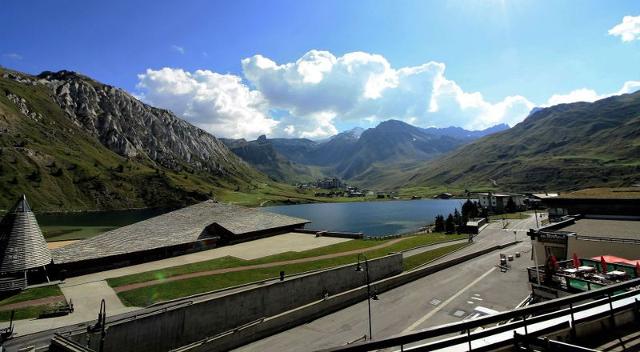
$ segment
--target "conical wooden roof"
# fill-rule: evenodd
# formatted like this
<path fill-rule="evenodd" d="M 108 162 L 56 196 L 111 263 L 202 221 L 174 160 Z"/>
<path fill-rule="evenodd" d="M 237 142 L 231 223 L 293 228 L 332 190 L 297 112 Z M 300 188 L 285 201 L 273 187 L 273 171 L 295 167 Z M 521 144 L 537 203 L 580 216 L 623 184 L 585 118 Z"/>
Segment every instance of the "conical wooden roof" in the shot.
<path fill-rule="evenodd" d="M 24 194 L 9 212 L 5 216 L 0 223 L 0 274 L 19 272 L 33 268 L 41 267 L 50 263 L 52 258 L 35 216 L 28 203 Z"/>

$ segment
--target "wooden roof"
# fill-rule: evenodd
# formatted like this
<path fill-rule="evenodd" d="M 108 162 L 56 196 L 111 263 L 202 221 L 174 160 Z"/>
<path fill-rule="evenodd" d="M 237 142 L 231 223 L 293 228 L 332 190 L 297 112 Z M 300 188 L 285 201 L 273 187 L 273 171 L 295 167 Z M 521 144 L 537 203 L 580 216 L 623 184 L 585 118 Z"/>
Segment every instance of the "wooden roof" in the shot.
<path fill-rule="evenodd" d="M 205 229 L 215 223 L 237 236 L 253 232 L 305 224 L 308 220 L 281 215 L 255 209 L 208 200 L 204 202 L 113 230 L 94 237 L 53 250 L 54 263 L 65 263 L 131 253 L 194 242 L 211 236 Z"/>
<path fill-rule="evenodd" d="M 16 203 L 0 222 L 0 274 L 15 273 L 34 268 L 41 267 L 50 263 L 52 258 L 35 216 L 30 207 L 24 194 Z"/>

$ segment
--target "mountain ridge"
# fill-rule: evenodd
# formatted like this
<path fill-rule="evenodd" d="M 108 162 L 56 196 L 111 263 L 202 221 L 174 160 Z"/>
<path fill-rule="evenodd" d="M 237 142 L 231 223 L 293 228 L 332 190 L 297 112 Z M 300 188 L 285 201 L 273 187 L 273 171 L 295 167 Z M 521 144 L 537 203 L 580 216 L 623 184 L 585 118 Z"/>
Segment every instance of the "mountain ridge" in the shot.
<path fill-rule="evenodd" d="M 640 92 L 604 98 L 593 103 L 581 102 L 536 109 L 522 122 L 508 130 L 473 142 L 440 158 L 416 171 L 409 181 L 399 186 L 410 187 L 437 185 L 463 189 L 474 186 L 493 187 L 524 191 L 539 190 L 572 190 L 589 187 L 630 185 L 640 180 Z"/>
<path fill-rule="evenodd" d="M 306 196 L 296 194 L 293 189 L 272 182 L 233 153 L 215 137 L 179 118 L 169 111 L 147 105 L 121 89 L 101 83 L 72 71 L 44 72 L 37 76 L 0 68 L 0 208 L 7 208 L 21 194 L 27 194 L 35 207 L 41 211 L 98 210 L 150 207 L 179 207 L 211 198 L 226 199 L 253 204 L 267 200 L 285 200 Z"/>

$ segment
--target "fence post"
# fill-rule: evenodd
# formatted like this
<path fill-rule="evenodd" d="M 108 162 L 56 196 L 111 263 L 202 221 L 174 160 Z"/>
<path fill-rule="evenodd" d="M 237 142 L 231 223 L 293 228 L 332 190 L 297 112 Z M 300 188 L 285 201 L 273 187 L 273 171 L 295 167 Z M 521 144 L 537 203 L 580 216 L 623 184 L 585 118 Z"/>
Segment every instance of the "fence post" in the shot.
<path fill-rule="evenodd" d="M 526 319 L 526 315 L 521 316 L 523 317 L 523 321 L 525 333 L 525 336 L 528 336 L 528 331 Z"/>
<path fill-rule="evenodd" d="M 569 305 L 571 320 L 571 327 L 570 334 L 573 340 L 576 336 L 576 330 L 574 314 L 573 309 L 573 305 L 570 301 Z"/>
<path fill-rule="evenodd" d="M 470 330 L 471 329 L 467 329 L 468 348 L 470 348 L 467 350 L 472 351 L 471 339 Z"/>

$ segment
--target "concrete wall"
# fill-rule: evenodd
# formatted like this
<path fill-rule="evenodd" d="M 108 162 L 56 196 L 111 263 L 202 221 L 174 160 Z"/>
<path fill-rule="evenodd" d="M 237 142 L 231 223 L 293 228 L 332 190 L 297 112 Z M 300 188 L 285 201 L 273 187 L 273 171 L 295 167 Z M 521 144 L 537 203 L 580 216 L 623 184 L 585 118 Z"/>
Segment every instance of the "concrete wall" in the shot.
<path fill-rule="evenodd" d="M 212 336 L 232 330 L 242 325 L 266 318 L 276 316 L 282 313 L 322 299 L 326 294 L 332 296 L 365 284 L 365 272 L 355 272 L 355 265 L 349 265 L 293 278 L 284 281 L 223 296 L 185 306 L 174 307 L 166 310 L 160 310 L 146 316 L 142 314 L 137 318 L 108 325 L 104 352 L 121 352 L 134 351 L 138 352 L 165 351 L 200 340 L 204 336 Z M 369 261 L 371 281 L 377 281 L 402 272 L 402 254 L 394 254 Z"/>

